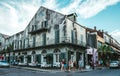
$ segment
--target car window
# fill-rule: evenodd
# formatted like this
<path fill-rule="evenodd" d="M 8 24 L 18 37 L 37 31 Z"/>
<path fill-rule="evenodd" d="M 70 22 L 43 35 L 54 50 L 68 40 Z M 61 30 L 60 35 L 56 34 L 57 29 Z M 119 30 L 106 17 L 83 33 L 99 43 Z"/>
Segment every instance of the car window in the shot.
<path fill-rule="evenodd" d="M 118 61 L 111 61 L 111 63 L 118 63 Z"/>

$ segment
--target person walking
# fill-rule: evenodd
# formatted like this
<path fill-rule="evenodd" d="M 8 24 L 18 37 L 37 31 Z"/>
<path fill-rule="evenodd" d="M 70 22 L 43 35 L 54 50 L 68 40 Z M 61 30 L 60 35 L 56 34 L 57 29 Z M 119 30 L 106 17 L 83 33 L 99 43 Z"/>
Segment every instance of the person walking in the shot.
<path fill-rule="evenodd" d="M 77 65 L 75 60 L 73 63 L 73 69 L 75 72 L 76 68 Z"/>
<path fill-rule="evenodd" d="M 64 59 L 62 59 L 61 66 L 61 71 L 64 71 L 64 63 L 65 63 Z"/>
<path fill-rule="evenodd" d="M 70 61 L 69 59 L 69 71 L 71 71 L 72 63 L 71 59 Z"/>
<path fill-rule="evenodd" d="M 68 70 L 67 69 L 67 64 L 65 60 L 64 62 L 64 71 Z"/>
<path fill-rule="evenodd" d="M 82 59 L 79 59 L 78 63 L 79 67 L 79 70 L 82 71 L 83 67 L 83 63 Z"/>

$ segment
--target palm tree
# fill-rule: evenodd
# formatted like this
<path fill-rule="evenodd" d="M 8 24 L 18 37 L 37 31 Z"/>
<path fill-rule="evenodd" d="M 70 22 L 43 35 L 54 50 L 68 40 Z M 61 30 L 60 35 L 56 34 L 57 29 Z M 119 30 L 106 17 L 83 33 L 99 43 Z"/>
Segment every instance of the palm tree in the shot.
<path fill-rule="evenodd" d="M 107 45 L 106 46 L 105 44 L 101 46 L 100 49 L 100 57 L 102 58 L 100 58 L 103 62 L 104 65 L 108 66 L 111 58 L 110 58 L 112 51 L 111 52 L 111 47 Z"/>

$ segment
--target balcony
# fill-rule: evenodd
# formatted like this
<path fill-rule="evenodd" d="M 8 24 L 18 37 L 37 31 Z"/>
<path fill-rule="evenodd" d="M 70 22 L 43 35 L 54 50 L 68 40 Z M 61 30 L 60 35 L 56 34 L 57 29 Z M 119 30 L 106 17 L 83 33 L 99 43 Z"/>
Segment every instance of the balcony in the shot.
<path fill-rule="evenodd" d="M 15 50 L 19 50 L 17 51 L 21 50 L 19 51 L 31 49 L 46 48 L 49 47 L 64 46 L 71 46 L 81 48 L 79 47 L 84 48 L 86 48 L 86 43 L 82 41 L 78 40 L 73 39 L 75 40 L 73 41 L 72 43 L 71 38 L 67 37 L 61 37 L 61 39 L 60 37 L 58 41 L 57 41 L 54 39 L 47 40 L 45 44 L 44 41 L 35 42 L 35 44 L 32 43 L 34 42 L 29 42 L 29 46 L 28 44 L 25 44 L 25 48 L 13 49 Z"/>
<path fill-rule="evenodd" d="M 30 32 L 27 32 L 30 34 L 34 34 L 44 32 L 48 31 L 48 28 L 47 27 L 43 27 L 35 30 L 31 30 Z"/>
<path fill-rule="evenodd" d="M 111 43 L 106 42 L 106 44 L 110 45 L 111 46 L 115 47 L 115 48 L 120 50 L 120 48 L 117 44 Z"/>

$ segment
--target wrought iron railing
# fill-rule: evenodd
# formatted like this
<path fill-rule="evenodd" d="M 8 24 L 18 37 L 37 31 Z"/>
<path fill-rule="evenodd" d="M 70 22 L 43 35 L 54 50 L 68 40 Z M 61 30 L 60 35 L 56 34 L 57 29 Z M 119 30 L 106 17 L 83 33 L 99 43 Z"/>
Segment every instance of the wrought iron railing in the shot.
<path fill-rule="evenodd" d="M 20 48 L 19 46 L 18 51 L 20 49 L 24 49 L 37 47 L 42 46 L 50 45 L 63 44 L 71 44 L 85 47 L 86 45 L 86 43 L 80 40 L 74 39 L 73 38 L 73 42 L 70 37 L 63 37 L 59 38 L 59 40 L 54 39 L 50 39 L 45 41 L 47 43 L 44 43 L 44 41 L 39 41 L 39 39 L 37 43 L 36 41 L 34 45 L 33 42 L 29 42 L 29 44 L 25 44 L 24 48 Z M 18 49 L 13 49 L 16 50 Z"/>
<path fill-rule="evenodd" d="M 29 31 L 28 33 L 31 34 L 35 34 L 39 32 L 47 31 L 48 29 L 48 27 L 43 27 L 41 28 Z"/>

